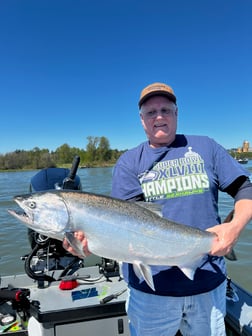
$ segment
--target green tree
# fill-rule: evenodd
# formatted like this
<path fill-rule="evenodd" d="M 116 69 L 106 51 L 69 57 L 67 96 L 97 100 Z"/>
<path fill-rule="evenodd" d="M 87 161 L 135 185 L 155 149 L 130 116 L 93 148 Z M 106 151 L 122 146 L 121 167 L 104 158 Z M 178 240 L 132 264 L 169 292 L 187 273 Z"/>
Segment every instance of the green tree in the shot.
<path fill-rule="evenodd" d="M 71 149 L 69 145 L 65 143 L 66 144 L 64 144 L 56 149 L 55 154 L 57 162 L 58 163 L 60 164 L 71 163 L 73 159 L 72 153 Z"/>
<path fill-rule="evenodd" d="M 99 144 L 97 150 L 97 157 L 98 161 L 103 162 L 109 161 L 111 158 L 111 153 L 109 141 L 106 137 L 102 136 L 100 139 Z"/>
<path fill-rule="evenodd" d="M 3 155 L 0 153 L 0 169 L 6 170 L 17 169 L 39 169 L 51 167 L 59 167 L 63 165 L 72 165 L 73 159 L 76 155 L 80 156 L 80 165 L 90 166 L 108 164 L 114 164 L 119 157 L 124 151 L 118 151 L 120 150 L 110 148 L 109 140 L 104 136 L 100 137 L 92 136 L 87 136 L 88 143 L 85 150 L 74 147 L 71 147 L 66 143 L 56 149 L 56 151 L 50 151 L 47 149 L 40 149 L 38 146 L 28 151 L 18 149 L 13 152 L 7 153 Z M 251 153 L 247 153 L 249 158 Z"/>
<path fill-rule="evenodd" d="M 88 143 L 86 147 L 86 158 L 88 162 L 95 162 L 96 160 L 97 149 L 99 142 L 99 137 L 89 136 L 87 137 Z"/>

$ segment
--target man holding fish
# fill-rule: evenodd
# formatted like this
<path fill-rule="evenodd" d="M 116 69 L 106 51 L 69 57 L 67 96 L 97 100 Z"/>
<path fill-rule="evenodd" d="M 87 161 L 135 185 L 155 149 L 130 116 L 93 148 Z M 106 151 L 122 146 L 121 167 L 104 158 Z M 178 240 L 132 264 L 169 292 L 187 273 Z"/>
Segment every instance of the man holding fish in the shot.
<path fill-rule="evenodd" d="M 176 134 L 178 111 L 177 100 L 172 88 L 164 83 L 153 83 L 144 88 L 141 93 L 139 102 L 140 118 L 148 140 L 123 154 L 114 168 L 113 175 L 112 196 L 121 199 L 131 201 L 142 201 L 158 203 L 161 207 L 163 216 L 179 223 L 209 231 L 216 234 L 209 252 L 203 259 L 196 270 L 192 281 L 176 266 L 169 267 L 151 266 L 155 291 L 144 280 L 135 275 L 133 264 L 123 263 L 123 276 L 129 285 L 129 296 L 127 304 L 127 311 L 129 318 L 131 335 L 174 336 L 179 329 L 183 335 L 198 336 L 221 336 L 225 335 L 226 271 L 224 256 L 232 250 L 246 224 L 252 219 L 252 187 L 249 177 L 249 173 L 230 156 L 227 151 L 213 140 L 205 136 L 189 136 L 181 134 Z M 227 223 L 221 223 L 218 213 L 218 191 L 226 192 L 234 198 L 234 214 L 232 220 Z M 86 255 L 88 251 L 88 242 L 83 232 L 76 232 L 76 236 L 83 242 L 83 248 Z M 70 251 L 74 252 L 65 240 L 64 245 Z"/>
<path fill-rule="evenodd" d="M 226 268 L 223 256 L 230 254 L 242 231 L 252 218 L 252 185 L 249 179 L 249 172 L 228 154 L 225 149 L 209 137 L 177 134 L 177 125 L 178 109 L 176 96 L 172 88 L 164 83 L 152 83 L 142 90 L 139 101 L 140 118 L 148 140 L 123 154 L 114 167 L 111 197 L 72 191 L 51 191 L 28 195 L 15 196 L 15 200 L 25 212 L 21 213 L 13 210 L 8 211 L 31 228 L 41 233 L 57 239 L 64 240 L 63 245 L 69 252 L 84 256 L 91 252 L 104 257 L 123 261 L 122 271 L 129 288 L 127 304 L 130 332 L 132 336 L 175 336 L 178 330 L 185 336 L 222 336 L 226 335 L 224 320 L 226 309 Z M 218 213 L 218 191 L 228 193 L 234 200 L 234 213 L 226 223 L 222 223 Z"/>

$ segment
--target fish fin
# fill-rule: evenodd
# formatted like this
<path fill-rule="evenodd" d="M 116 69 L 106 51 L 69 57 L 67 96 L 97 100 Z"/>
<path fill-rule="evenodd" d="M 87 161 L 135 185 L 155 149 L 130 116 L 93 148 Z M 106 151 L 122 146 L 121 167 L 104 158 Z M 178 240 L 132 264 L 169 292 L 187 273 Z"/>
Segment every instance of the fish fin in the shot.
<path fill-rule="evenodd" d="M 139 279 L 144 278 L 144 279 L 150 288 L 154 291 L 155 291 L 155 287 L 154 286 L 152 274 L 150 266 L 146 265 L 141 262 L 137 262 L 139 261 L 133 263 L 133 268 L 136 275 Z"/>
<path fill-rule="evenodd" d="M 75 251 L 78 255 L 79 256 L 86 257 L 86 255 L 84 253 L 81 242 L 77 239 L 75 237 L 73 232 L 65 232 L 65 237 L 68 242 L 70 245 Z"/>
<path fill-rule="evenodd" d="M 195 269 L 192 269 L 194 268 L 183 266 L 185 267 L 180 267 L 180 269 L 187 277 L 188 278 L 191 280 L 193 280 L 194 279 Z"/>
<path fill-rule="evenodd" d="M 139 202 L 135 202 L 135 204 L 136 204 L 144 208 L 145 208 L 161 217 L 163 217 L 162 210 L 162 206 L 159 204 L 151 202 L 137 201 Z"/>
<path fill-rule="evenodd" d="M 198 268 L 203 265 L 205 261 L 205 257 L 206 258 L 208 257 L 206 256 L 203 258 L 197 259 L 193 261 L 189 264 L 186 264 L 179 266 L 180 270 L 185 274 L 185 276 L 191 280 L 195 279 L 194 278 L 195 272 L 197 268 Z"/>
<path fill-rule="evenodd" d="M 234 250 L 232 249 L 230 252 L 225 255 L 225 258 L 231 261 L 235 261 L 238 260 L 238 259 Z"/>

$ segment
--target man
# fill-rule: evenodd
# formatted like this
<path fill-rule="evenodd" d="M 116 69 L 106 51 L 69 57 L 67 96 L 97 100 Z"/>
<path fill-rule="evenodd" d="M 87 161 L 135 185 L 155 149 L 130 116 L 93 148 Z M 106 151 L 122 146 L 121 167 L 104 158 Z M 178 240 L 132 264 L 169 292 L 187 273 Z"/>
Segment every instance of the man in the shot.
<path fill-rule="evenodd" d="M 197 270 L 193 280 L 188 279 L 178 267 L 152 267 L 155 292 L 144 281 L 140 281 L 135 274 L 131 264 L 123 264 L 123 275 L 129 286 L 129 297 L 127 303 L 127 311 L 129 318 L 131 336 L 174 336 L 179 329 L 183 335 L 192 336 L 221 336 L 225 335 L 224 319 L 226 307 L 226 270 L 223 256 L 231 251 L 244 227 L 252 218 L 252 186 L 248 178 L 249 173 L 227 153 L 225 149 L 211 139 L 205 136 L 191 136 L 176 134 L 178 110 L 176 97 L 172 88 L 163 83 L 153 83 L 142 90 L 139 102 L 140 118 L 148 140 L 123 154 L 119 159 L 113 171 L 112 196 L 118 198 L 131 201 L 143 201 L 159 203 L 162 207 L 163 216 L 177 222 L 217 233 L 217 235 L 209 255 L 206 256 Z M 220 225 L 220 218 L 218 214 L 218 190 L 229 193 L 234 199 L 234 215 L 232 221 Z M 77 233 L 83 242 L 84 253 L 88 253 L 88 244 L 83 233 Z"/>

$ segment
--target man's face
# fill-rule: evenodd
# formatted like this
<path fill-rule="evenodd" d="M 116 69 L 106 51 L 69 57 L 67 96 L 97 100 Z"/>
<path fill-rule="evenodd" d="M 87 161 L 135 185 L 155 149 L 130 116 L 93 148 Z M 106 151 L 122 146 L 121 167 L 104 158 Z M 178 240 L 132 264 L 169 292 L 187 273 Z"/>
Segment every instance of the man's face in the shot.
<path fill-rule="evenodd" d="M 176 105 L 171 101 L 167 98 L 163 96 L 153 96 L 146 101 L 141 107 L 140 115 L 142 124 L 148 138 L 152 147 L 160 147 L 170 145 L 174 141 L 176 133 L 177 125 L 177 114 L 178 110 Z"/>

